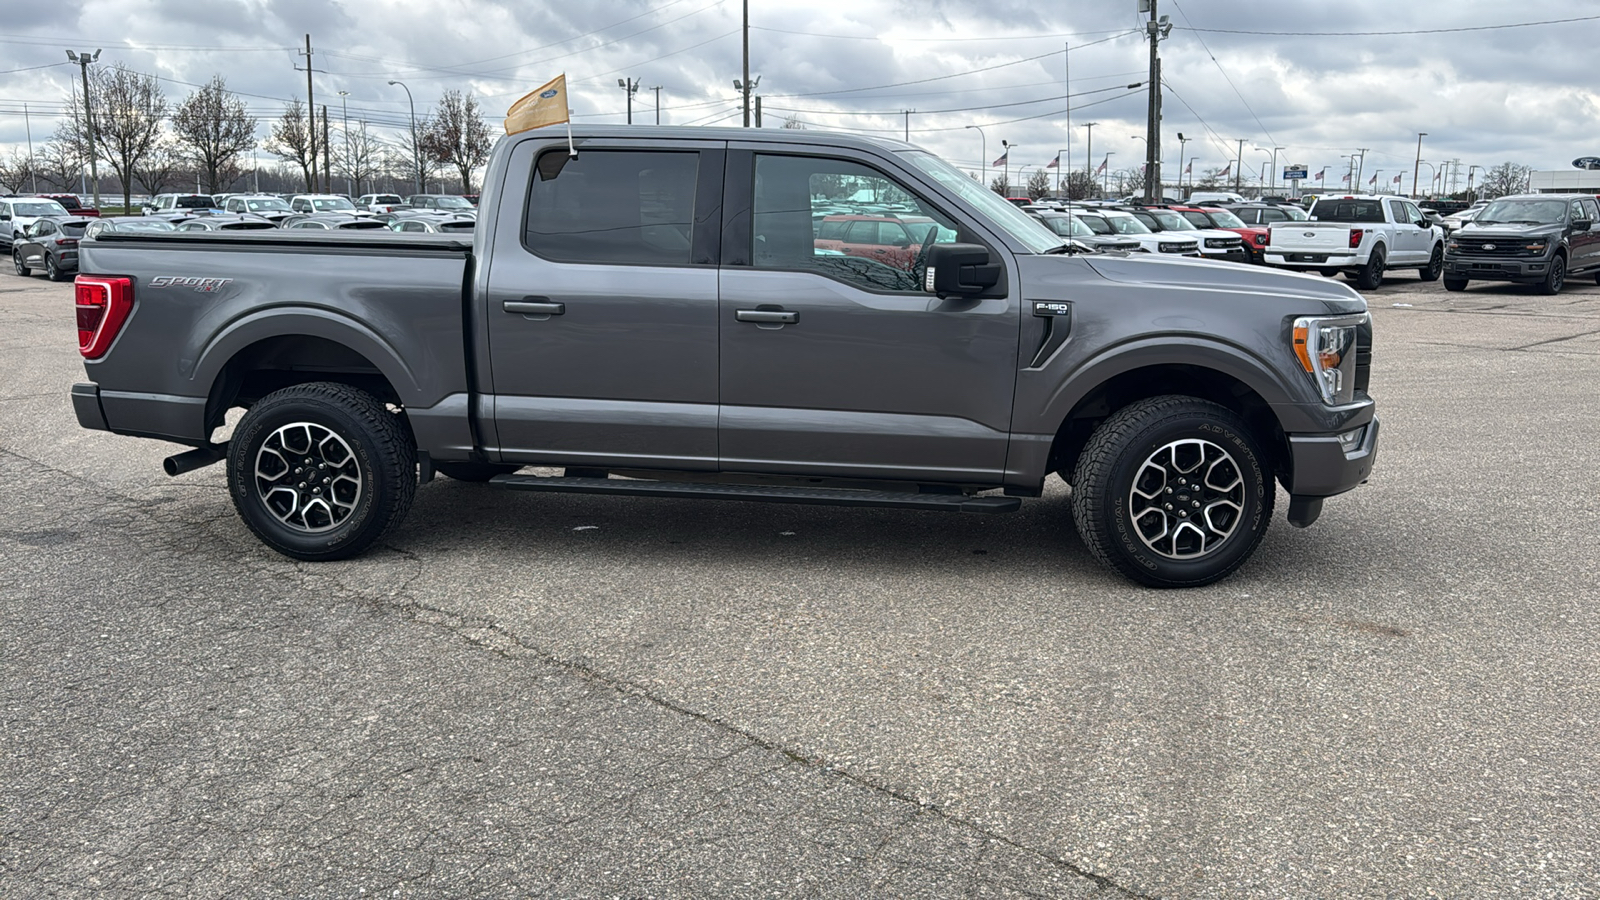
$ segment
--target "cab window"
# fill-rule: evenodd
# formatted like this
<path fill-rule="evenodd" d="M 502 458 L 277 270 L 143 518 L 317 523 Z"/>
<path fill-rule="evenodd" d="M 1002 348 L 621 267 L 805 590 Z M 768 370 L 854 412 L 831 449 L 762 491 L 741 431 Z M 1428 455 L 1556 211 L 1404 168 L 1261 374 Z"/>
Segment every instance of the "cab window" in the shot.
<path fill-rule="evenodd" d="M 924 245 L 955 242 L 958 229 L 952 220 L 903 185 L 878 171 L 851 161 L 817 157 L 759 154 L 755 155 L 751 261 L 756 268 L 806 270 L 874 292 L 920 292 L 926 257 Z M 863 218 L 850 221 L 842 249 L 836 249 L 826 218 L 820 233 L 813 234 L 813 218 L 842 207 Z"/>
<path fill-rule="evenodd" d="M 590 150 L 573 159 L 564 149 L 543 154 L 536 163 L 525 223 L 526 248 L 545 258 L 562 262 L 611 264 L 688 265 L 691 258 L 699 153 L 675 151 Z"/>

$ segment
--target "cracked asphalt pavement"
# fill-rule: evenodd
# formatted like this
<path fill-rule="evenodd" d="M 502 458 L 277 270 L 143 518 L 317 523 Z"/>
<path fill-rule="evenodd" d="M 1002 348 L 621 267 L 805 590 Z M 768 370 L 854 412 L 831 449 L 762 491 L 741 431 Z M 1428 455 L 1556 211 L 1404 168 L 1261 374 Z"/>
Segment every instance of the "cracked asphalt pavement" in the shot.
<path fill-rule="evenodd" d="M 74 348 L 71 286 L 0 275 L 0 811 L 0 897 L 1507 897 L 1600 897 L 1599 589 L 1600 287 L 1585 281 L 1552 298 L 1497 284 L 1452 294 L 1403 272 L 1369 295 L 1377 330 L 1373 387 L 1385 428 L 1373 482 L 1329 504 L 1311 530 L 1275 521 L 1254 560 L 1226 583 L 1181 593 L 1142 590 L 1096 567 L 1074 536 L 1064 485 L 1005 517 L 515 493 L 442 479 L 421 488 L 409 519 L 383 548 L 351 562 L 300 565 L 260 546 L 233 514 L 219 466 L 168 480 L 159 464 L 176 446 L 78 429 L 66 393 L 84 375 Z"/>

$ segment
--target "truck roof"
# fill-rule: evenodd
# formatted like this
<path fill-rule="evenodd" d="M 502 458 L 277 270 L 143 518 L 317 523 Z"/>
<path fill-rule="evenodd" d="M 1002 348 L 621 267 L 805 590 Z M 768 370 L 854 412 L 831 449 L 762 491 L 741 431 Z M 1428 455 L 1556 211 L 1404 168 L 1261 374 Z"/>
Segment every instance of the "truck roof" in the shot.
<path fill-rule="evenodd" d="M 824 144 L 831 146 L 896 151 L 922 148 L 898 139 L 829 131 L 768 128 L 758 130 L 739 127 L 664 126 L 649 125 L 573 125 L 572 134 L 575 141 L 591 138 L 639 138 L 667 140 L 718 140 L 773 143 Z M 521 138 L 532 135 L 543 139 L 566 138 L 567 130 L 564 125 L 554 125 L 519 133 L 510 137 Z"/>

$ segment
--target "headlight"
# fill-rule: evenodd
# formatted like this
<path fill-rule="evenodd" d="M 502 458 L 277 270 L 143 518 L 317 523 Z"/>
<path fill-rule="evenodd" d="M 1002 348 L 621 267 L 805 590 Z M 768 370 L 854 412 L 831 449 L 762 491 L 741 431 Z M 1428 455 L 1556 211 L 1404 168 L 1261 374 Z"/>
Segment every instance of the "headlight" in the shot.
<path fill-rule="evenodd" d="M 1523 248 L 1525 251 L 1533 253 L 1542 253 L 1547 249 L 1548 245 L 1547 243 L 1539 242 L 1537 243 L 1530 243 Z"/>
<path fill-rule="evenodd" d="M 1342 405 L 1353 401 L 1358 327 L 1368 319 L 1366 315 L 1331 318 L 1301 317 L 1294 322 L 1293 335 L 1294 351 L 1304 370 L 1313 378 L 1325 403 L 1329 405 Z"/>

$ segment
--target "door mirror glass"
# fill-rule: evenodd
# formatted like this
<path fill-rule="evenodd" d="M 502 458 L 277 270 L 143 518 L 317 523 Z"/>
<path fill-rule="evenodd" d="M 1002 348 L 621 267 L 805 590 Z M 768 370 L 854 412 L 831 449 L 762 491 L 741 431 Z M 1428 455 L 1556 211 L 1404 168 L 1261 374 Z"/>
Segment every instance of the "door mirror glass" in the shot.
<path fill-rule="evenodd" d="M 1573 221 L 1572 226 L 1574 231 L 1582 232 L 1591 230 L 1592 226 L 1592 222 L 1587 219 L 1582 219 Z"/>
<path fill-rule="evenodd" d="M 941 296 L 971 296 L 980 295 L 998 284 L 1001 272 L 1000 265 L 991 261 L 988 249 L 982 245 L 954 243 L 933 244 L 929 251 L 925 289 Z"/>

